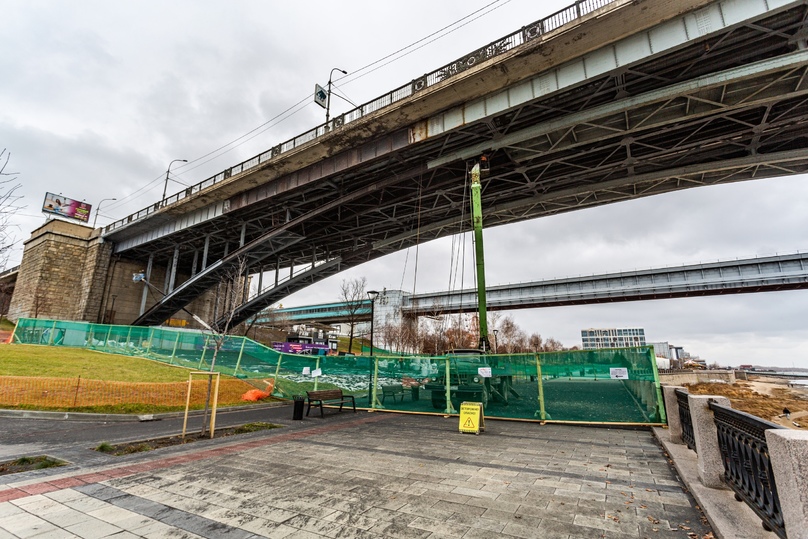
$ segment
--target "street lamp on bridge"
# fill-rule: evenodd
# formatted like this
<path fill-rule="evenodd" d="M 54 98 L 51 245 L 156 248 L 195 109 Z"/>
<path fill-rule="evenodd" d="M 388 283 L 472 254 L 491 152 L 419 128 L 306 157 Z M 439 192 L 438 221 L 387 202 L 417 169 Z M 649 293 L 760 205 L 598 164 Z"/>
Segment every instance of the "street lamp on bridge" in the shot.
<path fill-rule="evenodd" d="M 342 69 L 338 68 L 332 68 L 327 85 L 326 107 L 326 124 L 328 124 L 330 117 L 330 102 L 332 91 L 332 79 L 334 71 L 337 71 L 347 76 L 348 72 Z"/>
<path fill-rule="evenodd" d="M 169 177 L 171 165 L 175 162 L 183 162 L 187 163 L 188 161 L 189 160 L 181 159 L 176 159 L 171 161 L 169 165 L 166 173 L 166 177 L 165 181 L 163 194 L 161 200 L 165 200 L 166 196 L 168 181 L 169 181 Z"/>
<path fill-rule="evenodd" d="M 98 215 L 100 211 L 101 207 L 101 204 L 105 201 L 114 201 L 118 199 L 116 198 L 105 198 L 100 201 L 96 207 L 96 210 L 94 219 L 93 224 L 93 228 L 95 228 L 97 221 Z"/>

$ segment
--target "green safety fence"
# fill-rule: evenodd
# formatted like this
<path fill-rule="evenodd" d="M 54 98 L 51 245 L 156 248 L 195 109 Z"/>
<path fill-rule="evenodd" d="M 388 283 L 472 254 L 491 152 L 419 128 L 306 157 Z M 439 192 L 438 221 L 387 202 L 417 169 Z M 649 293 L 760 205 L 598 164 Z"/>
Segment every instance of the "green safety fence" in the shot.
<path fill-rule="evenodd" d="M 284 354 L 242 336 L 226 336 L 219 349 L 214 371 L 242 378 L 274 379 L 276 395 L 288 398 L 311 390 L 338 388 L 356 397 L 357 407 L 406 412 L 455 414 L 463 401 L 483 402 L 486 417 L 562 422 L 621 424 L 662 424 L 666 422 L 653 347 L 553 352 L 549 353 L 484 355 L 455 353 L 442 356 L 321 356 Z M 14 342 L 58 346 L 82 347 L 112 353 L 155 360 L 192 369 L 209 370 L 216 343 L 216 336 L 202 332 L 166 328 L 107 325 L 81 322 L 35 319 L 20 319 L 14 334 Z"/>

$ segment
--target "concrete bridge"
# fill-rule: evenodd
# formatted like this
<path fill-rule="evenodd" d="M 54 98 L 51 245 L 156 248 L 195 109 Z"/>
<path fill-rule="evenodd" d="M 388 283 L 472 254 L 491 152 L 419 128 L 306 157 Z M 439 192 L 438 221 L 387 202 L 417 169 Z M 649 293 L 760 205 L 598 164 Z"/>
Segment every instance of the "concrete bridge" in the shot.
<path fill-rule="evenodd" d="M 482 185 L 486 227 L 490 227 L 687 188 L 808 172 L 808 138 L 803 127 L 808 111 L 806 2 L 781 0 L 716 1 L 706 0 L 584 0 L 541 21 L 515 21 L 521 29 L 299 136 L 105 228 L 100 238 L 87 238 L 87 251 L 102 240 L 107 247 L 92 257 L 98 278 L 86 286 L 102 290 L 99 298 L 84 305 L 77 316 L 105 318 L 111 301 L 119 297 L 117 321 L 158 325 L 194 300 L 194 310 L 217 318 L 213 289 L 235 271 L 254 274 L 274 271 L 275 278 L 239 308 L 235 321 L 249 317 L 289 294 L 340 271 L 406 247 L 467 230 L 467 163 L 486 153 L 492 172 Z M 129 273 L 143 269 L 152 282 L 159 279 L 167 295 L 161 298 L 130 282 Z M 32 294 L 28 286 L 26 304 L 12 305 L 12 314 L 30 310 Z M 101 271 L 106 256 L 110 268 Z"/>

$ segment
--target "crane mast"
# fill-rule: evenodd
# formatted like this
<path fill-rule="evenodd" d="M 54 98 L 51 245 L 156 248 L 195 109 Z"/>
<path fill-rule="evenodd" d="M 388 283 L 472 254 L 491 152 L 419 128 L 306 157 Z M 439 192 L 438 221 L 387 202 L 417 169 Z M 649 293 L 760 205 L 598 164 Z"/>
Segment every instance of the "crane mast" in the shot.
<path fill-rule="evenodd" d="M 484 352 L 490 351 L 491 347 L 488 336 L 486 290 L 483 233 L 483 225 L 481 195 L 481 185 L 480 180 L 483 169 L 480 162 L 476 162 L 472 168 L 471 173 L 471 211 L 474 236 L 478 302 L 479 348 Z M 486 159 L 482 158 L 482 163 L 487 164 Z"/>

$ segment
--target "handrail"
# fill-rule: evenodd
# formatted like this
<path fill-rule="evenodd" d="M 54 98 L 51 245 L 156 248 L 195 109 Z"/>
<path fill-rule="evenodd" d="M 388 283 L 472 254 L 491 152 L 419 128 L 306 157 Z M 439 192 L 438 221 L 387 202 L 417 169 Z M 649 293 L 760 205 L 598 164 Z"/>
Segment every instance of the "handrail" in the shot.
<path fill-rule="evenodd" d="M 765 435 L 765 430 L 786 428 L 753 415 L 724 406 L 710 400 L 707 405 L 713 411 L 715 424 L 717 429 L 718 443 L 724 466 L 724 480 L 734 492 L 737 500 L 742 500 L 761 518 L 764 529 L 774 532 L 779 538 L 786 539 L 786 531 Z"/>
<path fill-rule="evenodd" d="M 619 0 L 578 0 L 573 4 L 549 16 L 532 23 L 460 58 L 339 116 L 334 117 L 329 121 L 273 147 L 217 174 L 108 225 L 104 229 L 105 234 L 149 215 L 165 207 L 176 203 L 235 175 L 246 171 L 280 155 L 323 136 L 344 125 L 386 108 L 429 87 L 449 79 L 473 67 L 481 62 L 500 55 L 517 47 L 574 21 L 600 8 Z"/>
<path fill-rule="evenodd" d="M 678 405 L 678 411 L 682 432 L 682 439 L 688 448 L 694 451 L 697 451 L 691 414 L 690 413 L 688 398 L 688 392 L 676 388 L 675 393 Z"/>

